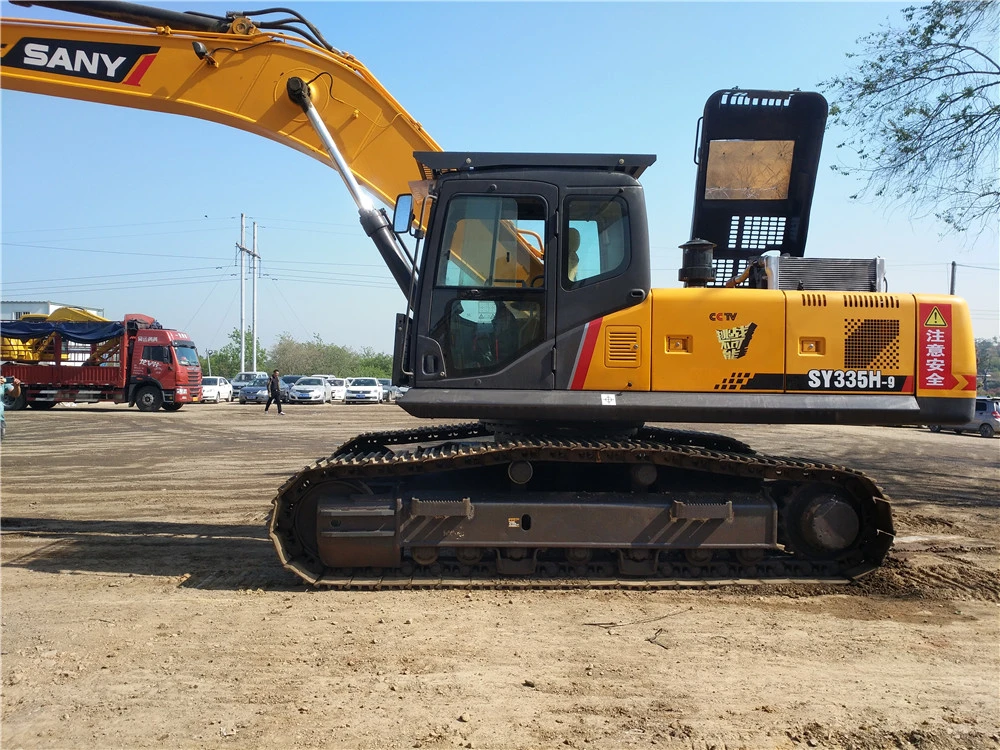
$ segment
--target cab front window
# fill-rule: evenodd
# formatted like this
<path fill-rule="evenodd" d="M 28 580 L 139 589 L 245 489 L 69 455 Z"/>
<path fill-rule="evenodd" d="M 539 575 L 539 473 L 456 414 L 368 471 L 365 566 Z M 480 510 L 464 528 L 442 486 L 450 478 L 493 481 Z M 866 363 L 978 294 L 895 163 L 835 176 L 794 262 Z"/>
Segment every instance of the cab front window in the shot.
<path fill-rule="evenodd" d="M 193 345 L 189 344 L 174 343 L 173 348 L 178 364 L 184 366 L 194 366 L 199 364 L 197 352 Z"/>

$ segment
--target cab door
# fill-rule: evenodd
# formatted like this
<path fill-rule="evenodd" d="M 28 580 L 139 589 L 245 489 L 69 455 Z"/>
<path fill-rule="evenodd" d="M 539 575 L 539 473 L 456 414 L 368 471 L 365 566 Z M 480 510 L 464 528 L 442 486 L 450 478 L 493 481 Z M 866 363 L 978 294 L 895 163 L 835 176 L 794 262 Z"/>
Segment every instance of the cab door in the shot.
<path fill-rule="evenodd" d="M 557 263 L 548 262 L 547 249 L 555 247 L 558 192 L 554 185 L 543 182 L 463 179 L 446 181 L 441 184 L 425 250 L 421 281 L 421 303 L 417 312 L 414 368 L 416 385 L 423 387 L 529 389 L 550 389 L 554 387 L 554 328 L 553 293 Z"/>

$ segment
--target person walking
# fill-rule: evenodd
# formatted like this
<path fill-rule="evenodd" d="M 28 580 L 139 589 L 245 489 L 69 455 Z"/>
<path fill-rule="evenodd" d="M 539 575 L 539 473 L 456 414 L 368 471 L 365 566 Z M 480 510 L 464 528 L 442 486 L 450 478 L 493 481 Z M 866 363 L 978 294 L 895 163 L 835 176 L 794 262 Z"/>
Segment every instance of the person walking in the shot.
<path fill-rule="evenodd" d="M 278 414 L 283 416 L 281 397 L 280 380 L 280 373 L 276 368 L 268 380 L 268 397 L 264 410 L 266 414 L 273 400 L 276 404 Z"/>

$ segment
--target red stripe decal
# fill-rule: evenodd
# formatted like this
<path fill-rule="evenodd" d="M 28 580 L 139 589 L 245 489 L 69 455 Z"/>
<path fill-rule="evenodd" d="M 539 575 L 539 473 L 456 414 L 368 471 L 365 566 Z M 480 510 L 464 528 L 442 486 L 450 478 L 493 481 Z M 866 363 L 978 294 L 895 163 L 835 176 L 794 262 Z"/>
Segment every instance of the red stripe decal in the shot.
<path fill-rule="evenodd" d="M 603 318 L 599 318 L 588 323 L 582 347 L 576 363 L 574 373 L 570 387 L 571 390 L 581 390 L 586 379 L 595 349 Z"/>
<path fill-rule="evenodd" d="M 126 85 L 139 86 L 142 78 L 152 63 L 156 56 L 155 52 L 154 54 L 143 55 L 136 66 L 129 75 L 127 79 L 123 83 Z"/>

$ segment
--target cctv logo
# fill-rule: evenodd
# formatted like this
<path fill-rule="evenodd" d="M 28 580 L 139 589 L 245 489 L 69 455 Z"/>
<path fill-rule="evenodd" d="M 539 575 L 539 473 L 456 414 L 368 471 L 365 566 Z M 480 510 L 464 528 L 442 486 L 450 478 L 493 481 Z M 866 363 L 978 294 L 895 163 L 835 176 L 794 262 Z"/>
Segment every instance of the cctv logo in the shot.
<path fill-rule="evenodd" d="M 2 59 L 2 66 L 32 70 L 45 70 L 67 76 L 138 86 L 159 51 L 159 47 L 121 44 L 78 42 L 38 38 L 23 38 Z"/>

